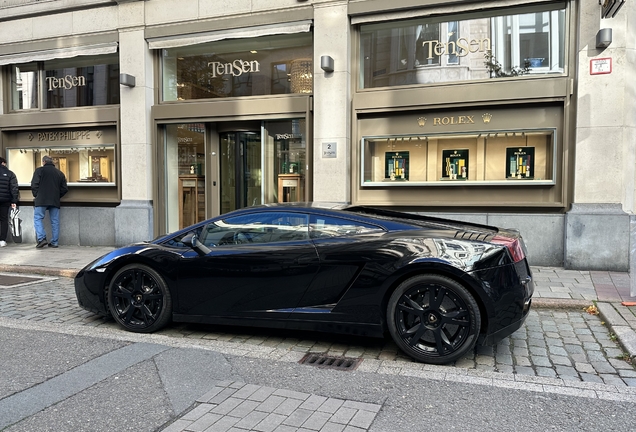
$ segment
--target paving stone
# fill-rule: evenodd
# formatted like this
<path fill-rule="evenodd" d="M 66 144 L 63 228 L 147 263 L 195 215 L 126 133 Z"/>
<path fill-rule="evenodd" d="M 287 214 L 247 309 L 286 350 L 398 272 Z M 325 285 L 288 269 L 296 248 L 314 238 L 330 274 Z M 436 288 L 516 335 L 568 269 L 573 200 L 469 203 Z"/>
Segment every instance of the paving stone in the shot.
<path fill-rule="evenodd" d="M 568 366 L 572 366 L 572 361 L 569 357 L 565 356 L 550 356 L 549 358 L 554 365 Z"/>
<path fill-rule="evenodd" d="M 513 363 L 513 359 L 511 355 L 500 355 L 498 354 L 496 358 L 496 363 L 497 365 L 501 364 L 506 365 L 512 365 Z"/>
<path fill-rule="evenodd" d="M 562 356 L 566 357 L 568 356 L 568 352 L 563 348 L 559 346 L 548 346 L 548 350 L 551 357 L 554 356 Z"/>
<path fill-rule="evenodd" d="M 536 356 L 543 356 L 543 357 L 547 356 L 547 350 L 548 349 L 535 346 L 530 346 L 529 349 L 531 355 Z"/>
<path fill-rule="evenodd" d="M 601 349 L 600 344 L 599 344 L 595 342 L 583 342 L 583 346 L 584 350 L 589 351 L 600 351 Z"/>
<path fill-rule="evenodd" d="M 574 363 L 574 367 L 581 375 L 586 374 L 592 374 L 596 372 L 596 371 L 593 366 L 589 363 L 584 363 L 576 362 L 578 363 Z"/>
<path fill-rule="evenodd" d="M 580 373 L 581 378 L 584 382 L 603 383 L 604 383 L 603 379 L 597 375 L 590 373 Z"/>
<path fill-rule="evenodd" d="M 580 345 L 570 344 L 566 344 L 564 347 L 565 351 L 570 354 L 584 354 L 584 350 L 582 346 Z"/>
<path fill-rule="evenodd" d="M 577 370 L 573 367 L 560 365 L 556 365 L 555 368 L 556 373 L 561 377 L 565 377 L 565 376 L 578 378 L 579 374 Z"/>
<path fill-rule="evenodd" d="M 556 377 L 557 375 L 556 371 L 554 369 L 546 367 L 537 367 L 536 370 L 538 376 L 547 377 Z"/>
<path fill-rule="evenodd" d="M 525 356 L 514 356 L 514 364 L 518 367 L 530 367 L 532 364 L 529 357 Z"/>
<path fill-rule="evenodd" d="M 598 374 L 615 374 L 617 373 L 615 368 L 611 366 L 612 365 L 608 362 L 590 362 Z"/>
<path fill-rule="evenodd" d="M 535 366 L 546 367 L 552 367 L 552 364 L 550 360 L 547 356 L 536 356 L 534 355 L 530 357 L 532 362 Z"/>
<path fill-rule="evenodd" d="M 515 373 L 522 375 L 524 375 L 535 376 L 535 372 L 533 368 L 525 366 L 516 366 L 515 369 Z"/>

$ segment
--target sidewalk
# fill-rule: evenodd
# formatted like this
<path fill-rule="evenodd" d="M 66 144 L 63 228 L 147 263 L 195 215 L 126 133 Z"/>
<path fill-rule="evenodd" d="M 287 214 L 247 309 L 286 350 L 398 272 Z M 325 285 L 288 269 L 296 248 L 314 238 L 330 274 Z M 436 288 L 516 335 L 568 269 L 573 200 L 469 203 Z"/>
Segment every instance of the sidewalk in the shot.
<path fill-rule="evenodd" d="M 636 306 L 625 306 L 620 303 L 627 301 L 636 302 L 636 297 L 630 297 L 630 273 L 619 272 L 568 270 L 557 267 L 546 267 L 532 266 L 535 285 L 535 291 L 532 304 L 534 308 L 586 308 L 596 303 L 599 313 L 610 329 L 614 333 L 625 350 L 632 358 L 636 359 Z M 11 244 L 7 247 L 0 249 L 0 272 L 41 274 L 51 276 L 72 277 L 87 264 L 113 249 L 112 247 L 61 246 L 57 249 L 45 247 L 37 250 L 34 244 Z"/>

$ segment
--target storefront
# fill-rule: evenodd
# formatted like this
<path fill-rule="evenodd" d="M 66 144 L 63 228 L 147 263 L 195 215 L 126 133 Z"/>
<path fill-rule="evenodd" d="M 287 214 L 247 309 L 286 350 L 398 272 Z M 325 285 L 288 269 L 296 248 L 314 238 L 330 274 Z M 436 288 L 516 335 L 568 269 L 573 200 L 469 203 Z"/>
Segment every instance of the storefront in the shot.
<path fill-rule="evenodd" d="M 222 213 L 252 205 L 282 202 L 311 200 L 310 176 L 311 134 L 311 96 L 313 92 L 313 40 L 310 20 L 275 25 L 255 26 L 248 29 L 150 38 L 149 42 L 160 57 L 161 102 L 153 107 L 152 114 L 157 133 L 157 160 L 161 170 L 157 187 L 157 204 L 166 212 L 156 212 L 156 225 L 172 231 Z"/>
<path fill-rule="evenodd" d="M 400 12 L 381 12 L 378 1 L 349 7 L 356 36 L 355 92 L 353 96 L 352 203 L 364 205 L 383 206 L 421 213 L 521 229 L 538 263 L 549 265 L 562 260 L 565 216 L 572 199 L 572 179 L 575 108 L 572 83 L 576 72 L 575 25 L 576 8 L 572 3 L 558 2 L 534 2 L 490 9 L 468 4 L 459 7 L 446 5 Z"/>
<path fill-rule="evenodd" d="M 33 197 L 30 190 L 30 184 L 33 173 L 45 155 L 52 157 L 56 167 L 66 174 L 70 192 L 65 196 L 62 212 L 61 240 L 67 244 L 114 244 L 114 209 L 120 202 L 119 139 L 119 57 L 117 53 L 117 33 L 112 33 L 95 38 L 61 39 L 61 48 L 30 51 L 23 46 L 13 46 L 14 52 L 0 56 L 0 61 L 4 66 L 4 115 L 0 116 L 1 144 L 9 167 L 17 176 L 20 189 L 21 216 L 23 220 L 23 241 L 35 242 L 32 226 Z"/>

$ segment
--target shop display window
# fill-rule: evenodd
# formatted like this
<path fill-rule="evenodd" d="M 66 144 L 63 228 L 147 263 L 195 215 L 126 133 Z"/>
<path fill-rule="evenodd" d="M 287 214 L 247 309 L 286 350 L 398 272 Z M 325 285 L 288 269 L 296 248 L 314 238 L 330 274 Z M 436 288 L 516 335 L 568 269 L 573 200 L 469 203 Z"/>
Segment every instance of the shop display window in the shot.
<path fill-rule="evenodd" d="M 116 104 L 120 103 L 119 67 L 118 54 L 97 56 L 85 56 L 68 59 L 58 59 L 42 62 L 17 65 L 12 66 L 11 85 L 11 93 L 12 97 L 11 106 L 13 110 L 38 109 L 67 108 Z"/>
<path fill-rule="evenodd" d="M 363 89 L 420 84 L 429 84 L 511 77 L 518 78 L 548 74 L 563 74 L 565 70 L 566 23 L 565 2 L 559 2 L 515 9 L 485 11 L 444 16 L 425 16 L 420 18 L 360 25 L 360 78 L 359 87 Z"/>
<path fill-rule="evenodd" d="M 68 183 L 78 186 L 110 186 L 115 185 L 115 172 L 116 161 L 114 145 L 101 145 L 93 146 L 30 148 L 7 148 L 7 158 L 8 164 L 16 175 L 20 186 L 29 186 L 35 169 L 42 165 L 42 158 L 47 155 L 51 157 L 56 167 L 64 173 Z"/>
<path fill-rule="evenodd" d="M 492 131 L 480 133 L 383 136 L 361 138 L 361 186 L 379 186 L 482 185 L 487 184 L 514 185 L 521 181 L 531 184 L 554 184 L 556 137 L 556 132 L 552 129 L 544 130 L 522 130 Z"/>
<path fill-rule="evenodd" d="M 303 33 L 266 36 L 242 39 L 230 39 L 194 45 L 166 49 L 162 50 L 162 73 L 163 89 L 162 100 L 167 101 L 236 97 L 262 95 L 302 93 L 309 94 L 313 93 L 313 38 L 311 32 Z"/>

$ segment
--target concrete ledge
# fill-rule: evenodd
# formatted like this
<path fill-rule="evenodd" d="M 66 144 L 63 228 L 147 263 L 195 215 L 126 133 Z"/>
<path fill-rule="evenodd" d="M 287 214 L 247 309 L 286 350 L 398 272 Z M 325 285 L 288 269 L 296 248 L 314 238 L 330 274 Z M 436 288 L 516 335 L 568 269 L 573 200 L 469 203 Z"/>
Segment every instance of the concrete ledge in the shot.
<path fill-rule="evenodd" d="M 41 275 L 74 278 L 80 270 L 74 269 L 64 269 L 47 267 L 35 266 L 13 265 L 4 265 L 0 264 L 0 272 Z"/>
<path fill-rule="evenodd" d="M 593 304 L 591 301 L 574 299 L 564 299 L 542 298 L 533 298 L 531 308 L 548 309 L 583 309 Z"/>

